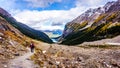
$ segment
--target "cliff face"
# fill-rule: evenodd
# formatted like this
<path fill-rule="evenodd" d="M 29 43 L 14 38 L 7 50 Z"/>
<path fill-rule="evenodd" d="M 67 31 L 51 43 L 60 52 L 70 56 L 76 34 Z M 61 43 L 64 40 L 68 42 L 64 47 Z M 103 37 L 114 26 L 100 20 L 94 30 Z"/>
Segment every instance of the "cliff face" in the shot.
<path fill-rule="evenodd" d="M 16 21 L 8 12 L 1 8 L 0 9 L 0 16 L 4 18 L 5 20 L 9 22 L 9 24 L 16 28 L 25 35 L 31 38 L 39 40 L 44 42 L 51 43 L 52 43 L 52 41 L 46 34 L 41 31 L 35 30 L 31 28 L 26 25 Z"/>
<path fill-rule="evenodd" d="M 76 44 L 82 43 L 82 42 L 86 41 L 90 41 L 104 38 L 109 38 L 107 37 L 103 37 L 103 36 L 108 36 L 109 34 L 109 28 L 107 27 L 114 27 L 112 26 L 117 24 L 117 27 L 119 28 L 118 24 L 120 24 L 120 1 L 118 0 L 119 1 L 108 2 L 105 6 L 94 9 L 90 9 L 86 11 L 86 12 L 82 14 L 72 21 L 66 24 L 62 37 L 61 36 L 60 40 L 64 45 L 64 43 L 69 44 L 71 43 L 69 42 L 70 40 L 74 40 L 70 42 L 72 43 L 72 42 L 79 40 L 78 43 L 76 42 Z M 116 31 L 116 33 L 115 31 L 116 35 L 113 34 L 113 36 L 119 35 L 120 33 Z M 89 35 L 89 33 L 88 32 L 89 30 L 93 32 L 90 32 L 90 34 L 93 34 L 91 35 Z M 100 35 L 103 31 L 104 35 L 102 36 L 103 35 Z M 94 35 L 94 38 L 97 38 L 97 39 L 92 39 L 93 37 Z M 89 37 L 90 38 L 86 39 L 84 38 L 88 38 L 86 37 Z M 111 36 L 112 38 L 112 34 L 110 34 Z M 86 35 L 84 34 L 88 34 L 88 35 Z M 114 28 L 116 28 L 115 26 Z M 110 30 L 112 30 L 111 28 Z M 116 29 L 118 30 L 120 29 Z M 106 34 L 105 32 L 106 30 Z M 101 37 L 99 38 L 97 37 Z M 92 36 L 90 37 L 89 36 Z"/>

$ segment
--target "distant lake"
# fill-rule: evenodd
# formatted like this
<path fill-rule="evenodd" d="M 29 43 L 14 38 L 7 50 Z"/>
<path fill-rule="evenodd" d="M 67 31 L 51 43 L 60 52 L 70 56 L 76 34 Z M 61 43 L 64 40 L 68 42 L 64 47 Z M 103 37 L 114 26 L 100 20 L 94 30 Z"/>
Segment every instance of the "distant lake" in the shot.
<path fill-rule="evenodd" d="M 59 42 L 55 39 L 50 39 L 54 42 Z"/>

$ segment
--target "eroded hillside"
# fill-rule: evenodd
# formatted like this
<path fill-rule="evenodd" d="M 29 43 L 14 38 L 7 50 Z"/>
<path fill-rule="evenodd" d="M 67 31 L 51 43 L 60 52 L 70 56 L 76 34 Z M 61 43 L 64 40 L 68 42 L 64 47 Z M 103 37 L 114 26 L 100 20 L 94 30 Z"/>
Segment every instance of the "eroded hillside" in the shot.
<path fill-rule="evenodd" d="M 8 60 L 13 59 L 16 57 L 21 55 L 25 53 L 26 51 L 27 53 L 27 49 L 25 48 L 27 43 L 29 40 L 30 39 L 26 39 L 28 38 L 15 28 L 10 25 L 4 18 L 0 17 L 0 67 L 2 68 L 7 67 Z"/>

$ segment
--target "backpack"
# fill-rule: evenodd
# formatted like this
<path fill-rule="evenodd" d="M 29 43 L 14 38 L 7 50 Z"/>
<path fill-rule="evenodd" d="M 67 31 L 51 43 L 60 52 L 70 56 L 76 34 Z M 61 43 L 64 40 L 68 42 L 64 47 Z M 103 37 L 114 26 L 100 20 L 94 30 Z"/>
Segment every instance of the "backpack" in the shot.
<path fill-rule="evenodd" d="M 34 44 L 32 42 L 30 45 L 30 48 L 34 48 Z"/>

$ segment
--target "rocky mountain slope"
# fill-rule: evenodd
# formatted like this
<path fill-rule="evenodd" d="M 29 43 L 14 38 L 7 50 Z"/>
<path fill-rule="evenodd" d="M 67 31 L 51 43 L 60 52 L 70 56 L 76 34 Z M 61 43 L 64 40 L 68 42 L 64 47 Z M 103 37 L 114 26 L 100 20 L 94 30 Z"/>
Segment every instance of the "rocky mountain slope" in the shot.
<path fill-rule="evenodd" d="M 0 67 L 3 68 L 7 67 L 7 63 L 9 59 L 13 59 L 17 56 L 24 54 L 26 51 L 27 53 L 26 47 L 25 49 L 27 42 L 28 44 L 29 39 L 26 39 L 28 38 L 24 35 L 18 30 L 9 24 L 5 19 L 0 16 Z"/>
<path fill-rule="evenodd" d="M 78 17 L 72 21 L 66 24 L 62 37 L 60 38 L 60 42 L 63 44 L 67 44 L 71 45 L 71 44 L 75 45 L 73 44 L 78 44 L 82 43 L 86 41 L 92 41 L 106 38 L 110 38 L 114 37 L 118 35 L 120 35 L 120 0 L 116 1 L 108 2 L 105 6 L 94 9 L 90 9 L 86 11 L 86 12 L 82 14 Z"/>
<path fill-rule="evenodd" d="M 52 43 L 52 41 L 46 34 L 41 31 L 37 30 L 35 30 L 31 28 L 26 25 L 16 21 L 8 12 L 1 8 L 0 9 L 0 16 L 6 19 L 9 23 L 10 24 L 16 28 L 20 31 L 27 36 L 32 38 L 35 39 L 43 41 L 48 43 Z"/>
<path fill-rule="evenodd" d="M 13 59 L 17 57 L 18 56 L 20 56 L 29 51 L 26 48 L 30 43 L 32 39 L 30 39 L 32 38 L 37 39 L 44 42 L 51 43 L 52 43 L 51 39 L 45 34 L 43 32 L 35 30 L 21 23 L 16 21 L 9 13 L 4 10 L 5 9 L 0 8 L 0 66 L 1 68 L 5 68 L 8 67 L 8 61 L 11 59 Z M 32 37 L 30 38 L 28 37 Z"/>

